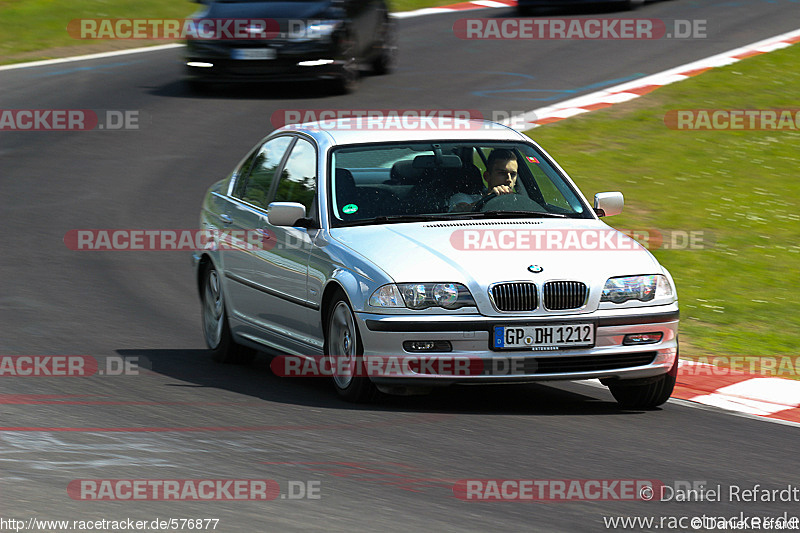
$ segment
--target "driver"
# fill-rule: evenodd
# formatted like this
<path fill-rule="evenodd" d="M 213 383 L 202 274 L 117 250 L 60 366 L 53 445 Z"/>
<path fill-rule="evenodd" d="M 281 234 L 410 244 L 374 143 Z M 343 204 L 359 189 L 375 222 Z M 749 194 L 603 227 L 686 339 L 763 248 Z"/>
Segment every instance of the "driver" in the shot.
<path fill-rule="evenodd" d="M 515 193 L 515 186 L 518 173 L 518 163 L 515 155 L 510 149 L 494 149 L 487 158 L 487 171 L 482 175 L 489 187 L 481 194 L 456 193 L 448 200 L 449 211 L 471 211 L 476 203 L 489 194 L 501 195 Z"/>

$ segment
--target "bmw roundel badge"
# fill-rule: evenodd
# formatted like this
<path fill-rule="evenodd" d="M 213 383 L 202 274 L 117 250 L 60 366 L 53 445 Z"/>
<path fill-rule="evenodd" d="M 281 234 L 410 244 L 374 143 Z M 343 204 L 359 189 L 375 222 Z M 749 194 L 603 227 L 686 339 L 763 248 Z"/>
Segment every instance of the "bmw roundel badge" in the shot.
<path fill-rule="evenodd" d="M 542 267 L 538 265 L 531 265 L 529 266 L 528 266 L 527 270 L 532 273 L 540 273 L 543 271 L 543 267 Z"/>

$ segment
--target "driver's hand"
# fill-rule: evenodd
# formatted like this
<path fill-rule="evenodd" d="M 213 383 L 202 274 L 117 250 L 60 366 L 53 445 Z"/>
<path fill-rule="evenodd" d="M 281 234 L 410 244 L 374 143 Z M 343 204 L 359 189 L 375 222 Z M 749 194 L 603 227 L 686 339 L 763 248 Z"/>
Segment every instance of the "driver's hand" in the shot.
<path fill-rule="evenodd" d="M 507 185 L 499 185 L 490 190 L 488 194 L 493 194 L 491 193 L 498 195 L 515 193 L 513 189 Z"/>

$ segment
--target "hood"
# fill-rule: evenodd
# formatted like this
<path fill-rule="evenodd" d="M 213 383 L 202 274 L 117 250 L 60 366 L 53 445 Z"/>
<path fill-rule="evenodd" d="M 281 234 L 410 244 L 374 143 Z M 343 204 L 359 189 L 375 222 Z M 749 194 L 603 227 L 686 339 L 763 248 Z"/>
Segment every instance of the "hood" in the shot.
<path fill-rule="evenodd" d="M 331 229 L 331 236 L 375 264 L 397 282 L 460 282 L 473 289 L 484 288 L 494 282 L 534 280 L 537 284 L 557 280 L 583 281 L 591 286 L 603 285 L 607 278 L 615 276 L 662 273 L 662 269 L 650 252 L 629 237 L 597 220 L 535 220 L 433 222 L 392 224 Z M 534 264 L 542 271 L 534 274 L 528 268 Z"/>
<path fill-rule="evenodd" d="M 214 2 L 202 14 L 204 18 L 237 19 L 294 19 L 325 18 L 328 11 L 332 10 L 330 1 L 306 1 L 298 0 L 292 1 L 242 2 L 232 1 Z"/>

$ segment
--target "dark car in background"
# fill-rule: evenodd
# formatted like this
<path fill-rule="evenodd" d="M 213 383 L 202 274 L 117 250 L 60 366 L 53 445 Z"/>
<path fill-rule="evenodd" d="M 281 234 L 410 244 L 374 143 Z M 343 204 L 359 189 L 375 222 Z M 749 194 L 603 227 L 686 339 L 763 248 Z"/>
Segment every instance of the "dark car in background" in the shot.
<path fill-rule="evenodd" d="M 191 17 L 199 29 L 215 29 L 187 39 L 185 62 L 188 82 L 195 89 L 204 88 L 210 82 L 313 80 L 327 80 L 333 93 L 351 92 L 357 84 L 362 69 L 369 68 L 373 73 L 382 74 L 391 71 L 396 53 L 395 27 L 384 0 L 235 0 L 197 1 L 207 5 Z M 223 30 L 219 21 L 232 22 Z"/>

